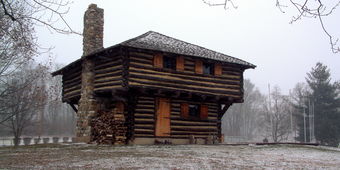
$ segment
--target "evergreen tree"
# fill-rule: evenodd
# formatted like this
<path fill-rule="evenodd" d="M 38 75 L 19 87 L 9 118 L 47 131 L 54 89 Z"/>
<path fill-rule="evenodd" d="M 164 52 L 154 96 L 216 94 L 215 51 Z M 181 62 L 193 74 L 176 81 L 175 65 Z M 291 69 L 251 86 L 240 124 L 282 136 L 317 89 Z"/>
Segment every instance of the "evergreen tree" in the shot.
<path fill-rule="evenodd" d="M 340 101 L 338 89 L 339 87 L 339 82 L 331 83 L 331 76 L 330 71 L 326 66 L 319 62 L 318 62 L 311 72 L 307 74 L 306 80 L 309 86 L 311 93 L 309 97 L 311 101 L 314 101 L 315 127 L 315 139 L 322 145 L 339 147 L 340 135 Z"/>

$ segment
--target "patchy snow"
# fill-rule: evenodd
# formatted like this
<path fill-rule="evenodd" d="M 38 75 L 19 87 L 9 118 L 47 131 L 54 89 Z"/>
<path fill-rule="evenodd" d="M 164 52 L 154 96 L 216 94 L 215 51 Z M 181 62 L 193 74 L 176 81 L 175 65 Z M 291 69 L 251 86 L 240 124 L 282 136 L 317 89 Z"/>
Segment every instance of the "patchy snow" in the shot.
<path fill-rule="evenodd" d="M 15 147 L 4 147 L 0 148 L 0 169 L 100 169 L 198 169 L 340 169 L 340 149 L 336 148 L 308 146 L 288 145 L 273 145 L 269 146 L 265 145 L 260 146 L 254 145 L 230 146 L 216 145 L 212 146 L 204 145 L 180 145 L 120 146 L 105 146 L 83 145 L 62 145 L 50 144 L 48 145 L 35 145 Z"/>

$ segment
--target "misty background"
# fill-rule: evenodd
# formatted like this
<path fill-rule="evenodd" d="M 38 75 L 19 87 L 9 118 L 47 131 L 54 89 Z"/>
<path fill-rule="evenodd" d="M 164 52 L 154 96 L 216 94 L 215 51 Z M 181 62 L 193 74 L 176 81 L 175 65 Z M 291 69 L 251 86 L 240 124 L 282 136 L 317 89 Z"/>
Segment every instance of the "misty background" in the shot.
<path fill-rule="evenodd" d="M 294 138 L 301 136 L 301 119 L 297 116 L 292 116 L 295 111 L 301 115 L 306 114 L 307 104 L 296 103 L 296 99 L 302 96 L 304 103 L 313 90 L 306 81 L 307 74 L 316 68 L 318 61 L 326 66 L 330 75 L 327 80 L 335 87 L 336 81 L 340 80 L 339 53 L 331 53 L 329 38 L 322 29 L 319 20 L 312 18 L 304 18 L 290 25 L 293 16 L 298 16 L 297 11 L 291 5 L 289 1 L 279 1 L 288 7 L 282 7 L 283 13 L 276 5 L 276 1 L 257 2 L 249 1 L 233 1 L 237 9 L 230 6 L 226 9 L 221 6 L 212 7 L 201 1 L 157 1 L 153 0 L 139 1 L 94 1 L 84 0 L 72 2 L 61 9 L 68 12 L 63 15 L 65 20 L 72 30 L 81 34 L 83 27 L 83 15 L 89 4 L 96 3 L 99 7 L 104 9 L 104 47 L 108 47 L 140 35 L 150 30 L 244 60 L 256 65 L 256 69 L 245 71 L 244 78 L 245 102 L 241 104 L 234 104 L 227 112 L 223 118 L 222 132 L 227 136 L 237 136 L 248 141 L 261 140 L 266 137 L 271 141 L 312 141 L 313 135 L 309 135 L 309 140 Z M 20 67 L 7 67 L 10 69 L 15 68 L 15 74 L 9 71 L 1 73 L 1 92 L 9 92 L 13 95 L 1 95 L 2 114 L 7 110 L 16 113 L 14 119 L 1 119 L 1 136 L 35 136 L 39 135 L 63 136 L 75 136 L 75 128 L 76 114 L 68 105 L 61 103 L 61 76 L 51 77 L 50 73 L 80 58 L 82 54 L 82 36 L 78 34 L 58 33 L 54 30 L 41 23 L 33 23 L 34 27 L 25 31 L 33 36 L 38 37 L 33 44 L 37 44 L 39 49 L 30 49 L 34 52 L 25 60 L 18 60 Z M 332 15 L 323 18 L 324 25 L 332 36 L 336 39 L 340 37 L 340 25 L 336 22 L 340 15 L 340 10 L 334 10 Z M 60 19 L 52 24 L 57 27 L 68 28 Z M 39 13 L 35 15 L 47 20 L 52 16 Z M 273 113 L 280 119 L 275 124 Z M 23 50 L 20 55 L 29 54 Z M 313 128 L 308 125 L 303 125 L 307 128 Z M 277 128 L 273 131 L 274 124 Z M 2 48 L 4 52 L 8 48 Z"/>

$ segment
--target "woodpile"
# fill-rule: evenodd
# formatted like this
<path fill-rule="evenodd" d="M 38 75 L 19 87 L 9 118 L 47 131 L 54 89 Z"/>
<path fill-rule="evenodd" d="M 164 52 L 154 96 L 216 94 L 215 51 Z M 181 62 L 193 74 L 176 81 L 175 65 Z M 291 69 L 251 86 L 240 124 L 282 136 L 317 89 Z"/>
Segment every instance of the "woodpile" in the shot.
<path fill-rule="evenodd" d="M 127 127 L 124 126 L 125 122 L 125 120 L 124 113 L 115 109 L 111 109 L 113 110 L 103 110 L 99 111 L 98 115 L 96 118 L 92 119 L 91 124 L 92 130 L 91 143 L 104 144 L 108 144 L 121 145 L 125 144 L 126 137 Z"/>

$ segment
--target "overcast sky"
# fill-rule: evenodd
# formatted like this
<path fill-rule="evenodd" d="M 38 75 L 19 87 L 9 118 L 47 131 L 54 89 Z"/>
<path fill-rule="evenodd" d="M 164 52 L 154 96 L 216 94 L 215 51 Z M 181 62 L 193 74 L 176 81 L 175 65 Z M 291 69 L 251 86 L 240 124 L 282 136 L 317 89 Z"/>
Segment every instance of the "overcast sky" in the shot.
<path fill-rule="evenodd" d="M 227 11 L 220 7 L 210 7 L 199 0 L 169 0 L 165 1 L 153 0 L 126 0 L 122 1 L 86 0 L 78 0 L 69 6 L 71 11 L 64 17 L 73 30 L 83 33 L 83 16 L 89 4 L 94 3 L 104 10 L 104 47 L 108 47 L 140 35 L 150 30 L 181 40 L 219 52 L 247 61 L 257 66 L 255 69 L 249 69 L 245 71 L 244 77 L 249 79 L 264 93 L 268 93 L 268 83 L 272 87 L 277 84 L 282 90 L 282 94 L 289 94 L 289 89 L 293 89 L 297 82 L 305 82 L 306 73 L 319 61 L 324 63 L 331 70 L 332 80 L 340 80 L 340 54 L 333 54 L 330 49 L 329 39 L 323 31 L 317 19 L 303 19 L 293 24 L 289 24 L 293 15 L 297 14 L 295 10 L 288 2 L 283 0 L 281 4 L 288 5 L 283 14 L 275 5 L 276 0 L 261 1 L 243 0 L 237 0 L 233 1 L 237 9 L 230 7 Z M 70 35 L 50 34 L 46 28 L 40 27 L 36 29 L 40 44 L 45 47 L 54 46 L 53 55 L 57 58 L 54 62 L 68 64 L 81 57 L 82 53 L 82 37 L 78 35 Z M 335 38 L 340 38 L 340 9 L 337 9 L 331 16 L 325 19 L 325 26 Z M 37 60 L 42 60 L 42 56 Z"/>

